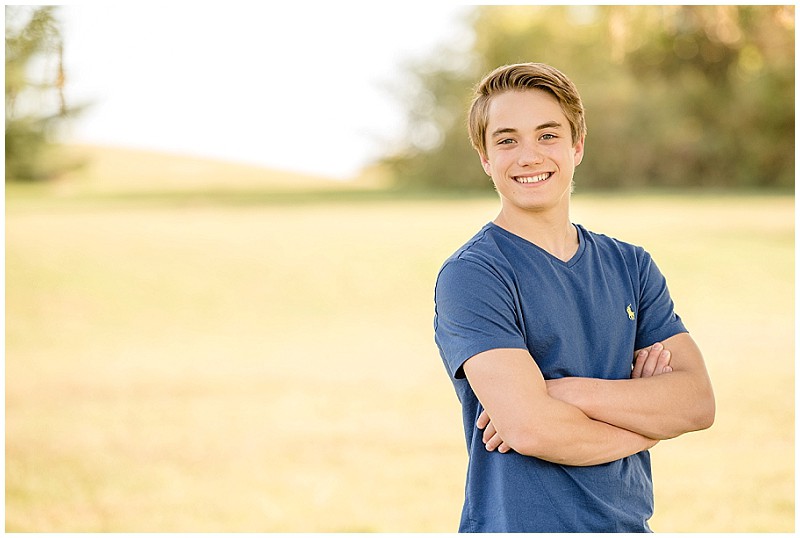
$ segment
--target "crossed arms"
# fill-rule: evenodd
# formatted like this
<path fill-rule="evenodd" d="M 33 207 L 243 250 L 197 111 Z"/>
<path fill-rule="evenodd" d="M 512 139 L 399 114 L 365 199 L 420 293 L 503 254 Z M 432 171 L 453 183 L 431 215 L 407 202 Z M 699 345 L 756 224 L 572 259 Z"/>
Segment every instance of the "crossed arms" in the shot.
<path fill-rule="evenodd" d="M 609 380 L 577 377 L 546 380 L 526 349 L 495 349 L 475 355 L 463 364 L 466 377 L 485 410 L 478 419 L 478 427 L 484 430 L 483 440 L 488 450 L 513 451 L 557 463 L 582 466 L 606 463 L 631 455 L 654 446 L 659 440 L 710 427 L 714 420 L 715 406 L 712 388 L 700 350 L 687 333 L 681 333 L 636 353 L 632 378 L 625 380 Z"/>

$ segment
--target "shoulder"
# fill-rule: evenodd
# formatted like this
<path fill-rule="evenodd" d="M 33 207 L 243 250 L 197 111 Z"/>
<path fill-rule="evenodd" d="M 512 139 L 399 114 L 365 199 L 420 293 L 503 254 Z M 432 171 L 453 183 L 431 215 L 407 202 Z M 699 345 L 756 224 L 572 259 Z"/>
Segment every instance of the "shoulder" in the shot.
<path fill-rule="evenodd" d="M 502 238 L 491 224 L 487 224 L 468 241 L 445 260 L 439 272 L 439 277 L 446 273 L 479 272 L 486 272 L 501 275 L 509 271 L 511 263 L 502 243 Z"/>
<path fill-rule="evenodd" d="M 436 278 L 435 292 L 437 300 L 447 296 L 463 299 L 468 295 L 483 296 L 487 294 L 497 294 L 506 295 L 514 290 L 515 273 L 513 265 L 502 239 L 491 225 L 486 225 L 474 236 L 448 258 L 441 267 Z"/>

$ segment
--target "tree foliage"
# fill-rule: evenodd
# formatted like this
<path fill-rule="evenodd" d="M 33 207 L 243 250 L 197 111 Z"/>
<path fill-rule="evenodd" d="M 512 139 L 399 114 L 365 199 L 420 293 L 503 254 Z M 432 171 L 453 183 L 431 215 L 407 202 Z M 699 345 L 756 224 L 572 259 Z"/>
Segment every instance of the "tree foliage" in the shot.
<path fill-rule="evenodd" d="M 585 104 L 588 132 L 585 159 L 575 174 L 578 188 L 661 187 L 792 188 L 794 184 L 794 7 L 786 6 L 480 6 L 467 22 L 475 36 L 469 51 L 456 52 L 436 51 L 438 55 L 410 67 L 409 131 L 401 150 L 383 159 L 398 185 L 470 188 L 492 188 L 466 135 L 465 119 L 472 88 L 483 75 L 498 65 L 530 61 L 550 63 L 565 72 L 577 85 Z"/>
<path fill-rule="evenodd" d="M 6 180 L 39 180 L 51 177 L 60 171 L 61 164 L 57 164 L 50 155 L 54 133 L 66 118 L 77 113 L 79 108 L 68 107 L 64 98 L 64 73 L 62 63 L 63 41 L 54 6 L 6 6 L 5 76 L 6 104 L 5 152 Z"/>

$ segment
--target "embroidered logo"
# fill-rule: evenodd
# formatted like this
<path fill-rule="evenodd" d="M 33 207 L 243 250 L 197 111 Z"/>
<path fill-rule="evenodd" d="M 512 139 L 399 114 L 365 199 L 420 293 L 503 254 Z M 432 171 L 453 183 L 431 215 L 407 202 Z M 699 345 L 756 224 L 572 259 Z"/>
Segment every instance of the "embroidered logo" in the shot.
<path fill-rule="evenodd" d="M 630 304 L 626 306 L 626 311 L 630 320 L 635 320 L 635 314 L 632 308 L 631 304 Z"/>

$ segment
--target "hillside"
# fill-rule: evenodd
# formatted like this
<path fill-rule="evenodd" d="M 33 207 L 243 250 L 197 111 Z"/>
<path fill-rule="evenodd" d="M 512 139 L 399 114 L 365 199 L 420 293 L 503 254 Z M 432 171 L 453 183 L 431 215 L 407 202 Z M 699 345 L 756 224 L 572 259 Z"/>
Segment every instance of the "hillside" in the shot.
<path fill-rule="evenodd" d="M 337 180 L 305 174 L 192 156 L 118 147 L 71 144 L 63 146 L 64 158 L 70 162 L 78 161 L 84 163 L 81 167 L 66 174 L 58 181 L 59 187 L 69 190 L 100 192 L 174 192 L 204 190 L 248 190 L 341 189 L 353 186 L 354 182 Z"/>

